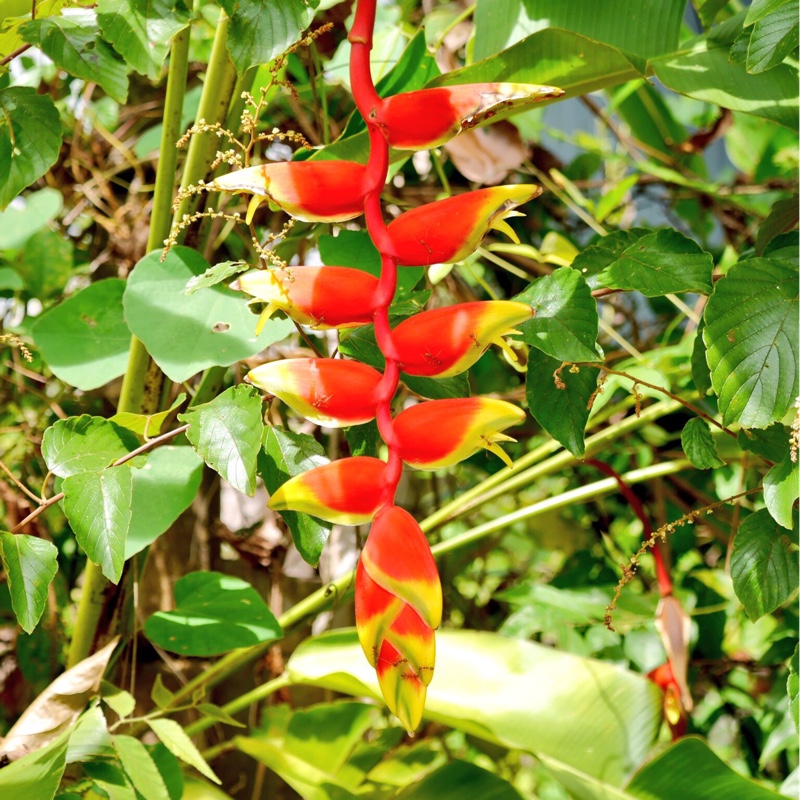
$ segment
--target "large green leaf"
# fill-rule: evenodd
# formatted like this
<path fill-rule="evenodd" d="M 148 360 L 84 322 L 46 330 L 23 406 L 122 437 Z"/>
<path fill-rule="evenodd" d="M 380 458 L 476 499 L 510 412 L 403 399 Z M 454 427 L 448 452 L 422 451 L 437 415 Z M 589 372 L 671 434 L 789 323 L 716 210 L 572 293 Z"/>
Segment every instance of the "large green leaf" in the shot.
<path fill-rule="evenodd" d="M 747 49 L 746 68 L 749 73 L 757 73 L 766 71 L 780 64 L 784 58 L 798 47 L 798 17 L 800 13 L 800 3 L 796 0 L 787 0 L 771 13 L 757 20 L 752 28 Z"/>
<path fill-rule="evenodd" d="M 522 795 L 508 782 L 496 774 L 469 762 L 457 759 L 441 767 L 418 783 L 408 787 L 397 795 L 398 800 L 462 800 L 467 797 L 480 798 L 480 800 L 522 800 Z"/>
<path fill-rule="evenodd" d="M 290 478 L 328 462 L 321 445 L 312 437 L 306 434 L 297 433 L 273 426 L 268 426 L 264 432 L 263 453 L 259 460 L 259 472 L 269 493 L 273 493 Z M 304 513 L 289 511 L 282 511 L 281 515 L 289 528 L 296 548 L 305 561 L 314 566 L 318 564 L 323 549 L 331 530 L 331 524 Z"/>
<path fill-rule="evenodd" d="M 117 468 L 93 472 L 83 472 L 69 476 L 63 481 L 64 511 L 78 542 L 82 546 L 90 560 L 99 565 L 104 575 L 115 584 L 121 576 L 125 558 L 125 543 L 130 525 L 133 482 L 131 467 L 125 465 Z"/>
<path fill-rule="evenodd" d="M 85 415 L 58 421 L 44 432 L 42 443 L 42 453 L 49 470 L 60 477 L 66 477 L 83 472 L 94 471 L 105 468 L 138 446 L 139 442 L 134 434 L 106 419 Z"/>
<path fill-rule="evenodd" d="M 65 767 L 69 734 L 66 732 L 47 746 L 30 753 L 0 769 L 0 795 L 10 798 L 25 798 L 25 800 L 52 800 L 58 789 Z"/>
<path fill-rule="evenodd" d="M 99 84 L 108 95 L 120 103 L 126 103 L 128 90 L 127 65 L 117 58 L 113 50 L 99 35 L 97 15 L 92 9 L 73 9 L 69 16 L 52 16 L 27 22 L 20 30 L 25 41 L 38 47 L 61 68 L 73 76 Z"/>
<path fill-rule="evenodd" d="M 495 54 L 526 36 L 546 28 L 560 28 L 575 32 L 594 40 L 610 45 L 644 59 L 676 50 L 685 4 L 682 0 L 617 0 L 612 14 L 603 4 L 588 3 L 584 0 L 478 0 L 475 12 L 475 59 L 482 59 Z"/>
<path fill-rule="evenodd" d="M 122 299 L 126 281 L 113 278 L 94 283 L 50 310 L 37 319 L 31 329 L 36 344 L 53 373 L 63 381 L 82 390 L 87 391 L 100 387 L 123 374 L 127 366 L 131 335 L 122 313 Z"/>
<path fill-rule="evenodd" d="M 61 143 L 61 125 L 58 111 L 49 95 L 38 95 L 32 87 L 11 87 L 0 90 L 0 211 L 4 211 L 12 200 L 25 188 L 42 176 L 58 159 Z"/>
<path fill-rule="evenodd" d="M 489 741 L 543 755 L 617 785 L 646 757 L 660 723 L 661 707 L 659 691 L 644 678 L 607 663 L 579 657 L 526 641 L 507 639 L 494 634 L 460 630 L 444 630 L 437 633 L 437 659 L 435 675 L 427 693 L 426 716 Z M 380 697 L 374 671 L 364 658 L 354 631 L 335 631 L 302 643 L 289 660 L 288 671 L 292 681 L 317 685 L 351 694 Z"/>
<path fill-rule="evenodd" d="M 0 530 L 0 561 L 6 574 L 13 610 L 21 627 L 28 633 L 32 632 L 41 617 L 47 602 L 48 589 L 58 569 L 57 559 L 58 550 L 52 543 L 34 536 L 22 534 L 14 535 L 8 532 Z"/>
<path fill-rule="evenodd" d="M 798 571 L 797 554 L 788 541 L 786 530 L 777 523 L 765 508 L 750 515 L 742 522 L 735 537 L 731 559 L 731 575 L 735 592 L 752 622 L 774 610 L 787 600 L 798 587 Z M 794 531 L 795 539 L 797 534 L 797 521 L 795 516 Z"/>
<path fill-rule="evenodd" d="M 614 231 L 598 239 L 583 249 L 574 259 L 570 266 L 581 273 L 591 289 L 596 289 L 602 286 L 599 276 L 603 273 L 605 269 L 618 260 L 625 251 L 638 240 L 654 232 L 646 228 L 630 228 L 632 229 Z"/>
<path fill-rule="evenodd" d="M 724 425 L 738 422 L 745 427 L 763 428 L 782 418 L 798 393 L 798 268 L 767 258 L 752 258 L 737 264 L 716 284 L 705 311 L 705 327 L 703 333 L 714 389 L 718 396 Z"/>
<path fill-rule="evenodd" d="M 188 295 L 184 291 L 189 280 L 206 272 L 210 266 L 198 252 L 185 247 L 174 247 L 170 251 L 162 263 L 160 251 L 154 251 L 140 260 L 129 277 L 123 300 L 125 317 L 132 333 L 142 341 L 155 361 L 171 380 L 181 383 L 209 366 L 227 366 L 254 355 L 272 343 L 283 338 L 294 328 L 289 320 L 269 320 L 259 336 L 255 335 L 255 318 L 248 310 L 244 296 L 220 285 Z"/>
<path fill-rule="evenodd" d="M 281 637 L 282 631 L 266 603 L 251 585 L 242 579 L 215 572 L 191 572 L 175 583 L 175 609 L 171 611 L 159 611 L 149 617 L 145 625 L 145 633 L 150 640 L 166 650 L 186 656 L 211 656 Z"/>
<path fill-rule="evenodd" d="M 591 368 L 565 369 L 559 372 L 559 385 L 556 384 L 555 374 L 562 362 L 547 355 L 536 348 L 529 350 L 526 383 L 526 397 L 529 409 L 532 415 L 546 431 L 578 458 L 584 455 L 584 431 L 590 412 L 589 401 L 596 389 L 599 371 Z"/>
<path fill-rule="evenodd" d="M 186 434 L 195 449 L 205 462 L 236 489 L 251 496 L 255 494 L 257 461 L 264 428 L 261 396 L 253 386 L 240 385 L 228 389 L 210 402 L 192 407 L 186 412 L 177 416 L 190 425 Z"/>
<path fill-rule="evenodd" d="M 49 187 L 27 194 L 11 207 L 0 213 L 0 250 L 14 250 L 20 248 L 33 239 L 35 234 L 43 230 L 61 211 L 63 204 L 63 198 L 60 192 Z M 24 276 L 25 270 L 15 265 L 18 271 Z M 43 265 L 37 263 L 36 268 L 41 270 Z M 0 104 L 4 93 L 0 91 Z"/>
<path fill-rule="evenodd" d="M 64 288 L 74 271 L 74 246 L 71 240 L 52 230 L 44 230 L 28 239 L 20 258 L 15 264 L 15 268 L 23 279 L 27 290 L 30 295 L 41 300 L 45 300 L 62 295 Z M 59 209 L 61 197 L 59 193 L 55 193 L 59 200 Z M 52 190 L 40 190 L 47 193 Z"/>
<path fill-rule="evenodd" d="M 131 522 L 125 545 L 125 556 L 126 560 L 149 545 L 168 529 L 184 510 L 190 506 L 199 488 L 202 479 L 203 463 L 191 447 L 162 446 L 148 455 L 145 465 L 133 473 L 132 507 Z"/>
<path fill-rule="evenodd" d="M 97 20 L 106 40 L 110 42 L 131 68 L 153 80 L 159 77 L 161 66 L 168 52 L 171 38 L 189 23 L 190 15 L 182 2 L 173 0 L 99 0 L 97 8 Z"/>
<path fill-rule="evenodd" d="M 796 461 L 786 458 L 783 462 L 772 467 L 764 479 L 764 498 L 766 506 L 773 518 L 784 528 L 793 529 L 793 510 L 795 503 L 800 495 L 800 467 Z"/>
<path fill-rule="evenodd" d="M 238 73 L 242 74 L 250 67 L 269 62 L 282 53 L 298 39 L 301 32 L 308 27 L 314 16 L 314 4 L 298 0 L 272 0 L 268 3 L 261 0 L 221 0 L 221 4 L 230 18 L 227 42 L 231 57 Z"/>
<path fill-rule="evenodd" d="M 521 326 L 524 341 L 558 361 L 599 361 L 595 347 L 598 330 L 598 317 L 597 306 L 589 288 L 580 273 L 568 267 L 563 267 L 535 281 L 514 300 L 528 304 L 534 309 L 534 317 Z"/>

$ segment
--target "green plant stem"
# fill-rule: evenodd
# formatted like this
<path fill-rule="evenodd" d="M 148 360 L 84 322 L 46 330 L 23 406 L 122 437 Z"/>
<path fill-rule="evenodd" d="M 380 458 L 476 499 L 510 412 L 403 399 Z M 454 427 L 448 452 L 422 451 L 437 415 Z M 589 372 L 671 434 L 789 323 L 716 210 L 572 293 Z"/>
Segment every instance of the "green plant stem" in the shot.
<path fill-rule="evenodd" d="M 109 584 L 99 566 L 87 560 L 76 621 L 67 656 L 66 668 L 71 669 L 91 653 L 99 621 L 104 605 L 105 592 Z"/>

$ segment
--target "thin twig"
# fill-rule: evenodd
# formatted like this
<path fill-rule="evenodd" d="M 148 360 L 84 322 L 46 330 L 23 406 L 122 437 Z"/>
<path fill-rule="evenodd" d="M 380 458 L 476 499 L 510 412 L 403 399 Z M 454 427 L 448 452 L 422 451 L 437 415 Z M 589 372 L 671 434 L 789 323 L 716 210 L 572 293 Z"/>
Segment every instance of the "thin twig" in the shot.
<path fill-rule="evenodd" d="M 0 467 L 18 488 L 26 494 L 26 495 L 37 503 L 42 503 L 42 498 L 38 496 L 24 485 L 21 481 L 17 479 L 6 465 L 0 460 Z"/>

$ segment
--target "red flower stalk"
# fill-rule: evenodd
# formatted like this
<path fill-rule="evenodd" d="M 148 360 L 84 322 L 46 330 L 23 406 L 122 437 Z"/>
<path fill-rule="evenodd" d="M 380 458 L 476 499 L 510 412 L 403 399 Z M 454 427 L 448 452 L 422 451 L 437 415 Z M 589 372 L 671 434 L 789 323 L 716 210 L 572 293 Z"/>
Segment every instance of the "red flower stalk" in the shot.
<path fill-rule="evenodd" d="M 296 322 L 318 329 L 347 328 L 370 323 L 373 318 L 373 298 L 378 288 L 378 279 L 363 270 L 336 266 L 299 266 L 295 267 L 251 271 L 240 277 L 237 283 L 238 288 L 267 304 L 258 321 L 256 331 L 257 335 L 265 323 L 275 311 L 280 310 Z"/>
<path fill-rule="evenodd" d="M 299 220 L 311 222 L 339 222 L 349 220 L 361 215 L 364 211 L 365 187 L 365 166 L 357 163 L 345 161 L 307 161 L 303 162 L 279 162 L 263 164 L 229 173 L 214 180 L 211 188 L 236 193 L 249 193 L 253 195 L 248 207 L 246 222 L 250 223 L 257 208 L 265 200 L 269 200 L 286 212 Z"/>
<path fill-rule="evenodd" d="M 382 377 L 381 373 L 369 366 L 356 361 L 336 359 L 299 358 L 282 360 L 268 363 L 255 368 L 248 373 L 247 379 L 257 387 L 279 398 L 298 413 L 317 424 L 329 427 L 344 427 L 368 422 L 375 418 L 377 400 L 376 391 Z"/>
<path fill-rule="evenodd" d="M 500 446 L 499 441 L 516 441 L 502 432 L 506 427 L 522 423 L 526 414 L 517 407 L 503 400 L 481 397 L 466 398 L 436 400 L 420 403 L 401 412 L 394 421 L 394 430 L 401 459 L 412 466 L 421 469 L 434 469 L 451 466 L 469 457 L 479 450 L 484 448 L 496 454 L 510 467 L 513 462 Z"/>
<path fill-rule="evenodd" d="M 380 686 L 388 706 L 410 733 L 419 725 L 424 707 L 426 688 L 433 676 L 435 653 L 434 630 L 441 623 L 442 595 L 436 566 L 425 536 L 412 516 L 398 506 L 388 506 L 376 516 L 359 563 L 356 578 L 356 617 L 359 640 L 370 663 L 376 668 Z"/>
<path fill-rule="evenodd" d="M 513 327 L 533 317 L 533 310 L 527 304 L 511 301 L 480 301 L 451 306 L 420 313 L 401 322 L 392 332 L 392 341 L 400 369 L 410 375 L 436 377 L 449 377 L 468 370 L 492 344 L 498 345 L 516 362 L 517 356 L 501 337 L 516 332 Z"/>
<path fill-rule="evenodd" d="M 458 195 L 418 207 L 402 214 L 388 225 L 388 233 L 391 239 L 393 257 L 401 264 L 407 266 L 428 266 L 438 263 L 451 263 L 464 259 L 475 251 L 488 232 L 493 229 L 506 233 L 514 242 L 519 243 L 519 239 L 506 220 L 522 213 L 513 210 L 518 206 L 538 196 L 542 187 L 530 184 L 492 187 Z"/>
<path fill-rule="evenodd" d="M 360 525 L 371 521 L 384 502 L 384 472 L 387 465 L 379 459 L 362 456 L 339 460 L 313 468 L 288 480 L 270 498 L 268 507 L 275 511 L 289 510 L 306 513 L 334 523 L 345 525 Z"/>
<path fill-rule="evenodd" d="M 389 145 L 395 149 L 416 150 L 430 149 L 445 143 L 461 132 L 471 129 L 501 112 L 549 99 L 561 97 L 565 91 L 554 87 L 512 83 L 485 83 L 430 88 L 399 94 L 382 100 L 376 111 L 377 122 Z"/>

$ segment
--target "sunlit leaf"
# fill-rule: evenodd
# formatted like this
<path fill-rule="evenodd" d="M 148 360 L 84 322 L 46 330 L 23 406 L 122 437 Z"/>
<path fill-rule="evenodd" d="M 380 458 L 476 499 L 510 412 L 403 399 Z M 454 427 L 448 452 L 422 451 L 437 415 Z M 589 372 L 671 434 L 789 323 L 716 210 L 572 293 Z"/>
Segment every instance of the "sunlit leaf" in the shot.
<path fill-rule="evenodd" d="M 12 763 L 0 769 L 0 794 L 6 797 L 25 798 L 25 800 L 52 800 L 58 789 L 65 768 L 69 734 L 65 732 L 62 736 L 47 746 L 43 746 L 35 751 L 20 757 Z"/>
<path fill-rule="evenodd" d="M 150 754 L 142 742 L 134 737 L 119 734 L 114 736 L 113 743 L 123 767 L 136 791 L 146 800 L 169 800 L 169 795 L 163 779 Z"/>
<path fill-rule="evenodd" d="M 166 748 L 178 758 L 196 769 L 203 775 L 219 785 L 221 782 L 192 742 L 179 723 L 173 720 L 160 718 L 162 719 L 148 719 L 147 723 Z"/>

